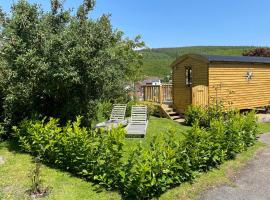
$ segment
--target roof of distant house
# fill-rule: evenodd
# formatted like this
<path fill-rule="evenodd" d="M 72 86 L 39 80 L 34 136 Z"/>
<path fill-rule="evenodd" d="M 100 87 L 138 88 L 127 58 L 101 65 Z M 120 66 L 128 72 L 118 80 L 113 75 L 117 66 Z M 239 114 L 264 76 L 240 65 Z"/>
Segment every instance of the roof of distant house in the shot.
<path fill-rule="evenodd" d="M 159 82 L 160 80 L 160 78 L 158 77 L 149 77 L 147 78 L 140 83 L 144 84 L 148 83 Z"/>

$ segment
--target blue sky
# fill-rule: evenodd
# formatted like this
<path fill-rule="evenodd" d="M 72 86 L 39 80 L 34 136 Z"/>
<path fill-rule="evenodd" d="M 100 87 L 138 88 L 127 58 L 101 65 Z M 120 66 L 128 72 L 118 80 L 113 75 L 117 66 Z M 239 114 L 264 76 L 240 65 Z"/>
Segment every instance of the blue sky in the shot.
<path fill-rule="evenodd" d="M 243 45 L 266 46 L 270 46 L 270 1 L 268 0 L 171 0 L 97 0 L 95 11 L 90 15 L 95 18 L 98 17 L 103 13 L 112 13 L 111 21 L 114 27 L 123 30 L 128 37 L 133 38 L 137 35 L 141 35 L 147 46 L 152 47 L 169 47 L 186 46 L 209 45 Z M 65 7 L 70 8 L 76 8 L 84 0 L 65 0 Z M 0 5 L 4 10 L 8 11 L 13 0 L 0 0 Z M 45 10 L 49 9 L 49 0 L 28 0 L 34 2 L 41 4 Z"/>

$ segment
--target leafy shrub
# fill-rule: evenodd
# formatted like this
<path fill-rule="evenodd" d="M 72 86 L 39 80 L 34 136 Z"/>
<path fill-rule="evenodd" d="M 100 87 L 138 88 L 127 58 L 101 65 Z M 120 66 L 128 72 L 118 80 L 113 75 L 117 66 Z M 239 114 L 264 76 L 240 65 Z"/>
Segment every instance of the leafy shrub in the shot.
<path fill-rule="evenodd" d="M 200 127 L 209 127 L 210 125 L 210 121 L 213 119 L 217 119 L 222 116 L 223 116 L 222 109 L 222 107 L 220 106 L 212 106 L 206 107 L 200 106 L 196 106 L 190 105 L 192 106 L 189 106 L 185 114 L 185 121 L 187 125 L 193 125 L 196 121 Z"/>
<path fill-rule="evenodd" d="M 131 153 L 127 163 L 124 164 L 122 178 L 122 184 L 123 194 L 125 198 L 132 199 L 149 199 L 155 196 L 159 196 L 171 187 L 192 179 L 192 172 L 190 169 L 190 165 L 187 153 L 179 140 L 179 138 L 175 137 L 174 132 L 168 132 L 168 136 L 155 137 L 151 140 L 148 147 L 144 148 L 139 144 L 137 149 L 136 149 Z"/>
<path fill-rule="evenodd" d="M 124 167 L 122 174 L 122 185 L 124 197 L 131 199 L 148 199 L 154 196 L 158 196 L 168 189 L 174 186 L 193 179 L 198 173 L 205 172 L 222 164 L 225 160 L 232 159 L 236 154 L 241 152 L 254 143 L 256 139 L 257 129 L 257 125 L 255 116 L 253 112 L 246 114 L 241 114 L 235 111 L 229 112 L 228 115 L 220 115 L 211 110 L 212 115 L 217 117 L 209 120 L 209 127 L 205 128 L 200 126 L 198 121 L 193 123 L 193 128 L 185 133 L 185 139 L 180 141 L 173 130 L 162 136 L 155 137 L 150 141 L 149 146 L 144 148 L 140 145 L 133 151 Z"/>
<path fill-rule="evenodd" d="M 210 122 L 209 127 L 205 128 L 200 127 L 198 121 L 194 123 L 192 129 L 187 132 L 186 137 L 184 141 L 187 149 L 193 171 L 206 171 L 221 164 L 226 160 L 234 158 L 237 154 L 246 150 L 249 146 L 253 145 L 256 139 L 256 135 L 258 134 L 257 124 L 255 114 L 255 112 L 251 112 L 246 114 L 241 114 L 237 111 L 233 111 L 228 113 L 225 117 L 213 118 Z"/>
<path fill-rule="evenodd" d="M 142 105 L 146 105 L 147 107 L 148 112 L 148 116 L 160 116 L 160 105 L 158 103 L 143 101 L 139 103 Z"/>
<path fill-rule="evenodd" d="M 258 129 L 257 119 L 255 111 L 251 111 L 253 112 L 249 112 L 244 115 L 242 131 L 243 131 L 243 138 L 246 146 L 248 147 L 254 145 L 256 139 L 259 132 Z"/>
<path fill-rule="evenodd" d="M 258 130 L 255 113 L 254 111 L 249 113 L 243 114 L 238 113 L 240 112 L 233 113 L 233 115 L 231 112 L 227 118 L 225 125 L 225 130 L 227 147 L 228 155 L 228 159 L 235 158 L 236 154 L 245 150 L 250 146 L 253 145 L 256 139 L 256 135 L 258 134 Z"/>
<path fill-rule="evenodd" d="M 151 138 L 147 144 L 143 145 L 139 143 L 138 147 L 131 152 L 127 159 L 123 159 L 124 130 L 120 128 L 109 131 L 99 130 L 94 131 L 80 126 L 80 117 L 74 122 L 69 122 L 63 127 L 59 126 L 58 120 L 52 118 L 40 120 L 36 119 L 23 121 L 18 128 L 14 128 L 15 134 L 19 139 L 20 145 L 26 151 L 40 157 L 46 163 L 51 164 L 98 183 L 108 189 L 117 189 L 127 199 L 149 199 L 153 197 L 157 197 L 170 188 L 192 179 L 199 173 L 204 172 L 218 166 L 226 160 L 234 158 L 236 154 L 246 150 L 250 146 L 254 144 L 258 132 L 256 118 L 254 112 L 242 114 L 236 111 L 227 112 L 228 114 L 217 117 L 220 114 L 212 112 L 215 117 L 209 121 L 209 127 L 203 127 L 199 125 L 199 121 L 195 121 L 191 130 L 187 131 L 184 135 L 184 139 L 179 138 L 176 131 L 169 131 L 156 137 Z"/>
<path fill-rule="evenodd" d="M 90 131 L 85 128 L 80 128 L 81 118 L 78 118 L 74 123 L 68 122 L 65 127 L 60 127 L 58 123 L 59 120 L 51 118 L 48 121 L 46 118 L 42 120 L 26 120 L 22 122 L 19 128 L 14 127 L 15 134 L 19 139 L 22 148 L 26 151 L 41 158 L 43 162 L 48 163 L 69 171 L 75 174 L 80 175 L 90 180 L 99 182 L 107 188 L 114 188 L 118 186 L 120 181 L 118 176 L 121 163 L 119 162 L 122 155 L 123 138 L 125 133 L 123 129 L 114 129 L 110 131 L 98 130 L 100 131 Z"/>
<path fill-rule="evenodd" d="M 199 127 L 198 122 L 194 124 L 191 130 L 187 132 L 185 141 L 185 145 L 187 149 L 188 154 L 190 157 L 191 167 L 193 171 L 197 171 L 199 172 L 208 170 L 221 164 L 225 160 L 226 156 L 226 152 L 223 148 L 222 144 L 225 142 L 224 131 L 224 121 L 221 119 L 216 120 L 215 118 L 211 123 L 209 130 Z"/>
<path fill-rule="evenodd" d="M 188 125 L 193 125 L 196 120 L 200 125 L 202 124 L 203 125 L 207 123 L 208 118 L 207 114 L 206 109 L 200 106 L 189 106 L 186 112 L 185 113 L 185 123 Z"/>

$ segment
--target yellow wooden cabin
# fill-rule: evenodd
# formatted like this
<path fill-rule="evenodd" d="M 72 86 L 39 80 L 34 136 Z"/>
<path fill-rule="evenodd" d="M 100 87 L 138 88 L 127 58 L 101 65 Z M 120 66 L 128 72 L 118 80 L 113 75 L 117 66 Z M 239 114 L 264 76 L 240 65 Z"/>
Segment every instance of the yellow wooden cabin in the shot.
<path fill-rule="evenodd" d="M 242 56 L 215 56 L 191 54 L 187 54 L 180 57 L 171 64 L 172 69 L 173 83 L 172 94 L 173 106 L 178 112 L 183 113 L 186 111 L 189 105 L 202 105 L 204 106 L 221 101 L 225 107 L 231 107 L 241 109 L 249 109 L 266 106 L 270 105 L 270 58 Z"/>

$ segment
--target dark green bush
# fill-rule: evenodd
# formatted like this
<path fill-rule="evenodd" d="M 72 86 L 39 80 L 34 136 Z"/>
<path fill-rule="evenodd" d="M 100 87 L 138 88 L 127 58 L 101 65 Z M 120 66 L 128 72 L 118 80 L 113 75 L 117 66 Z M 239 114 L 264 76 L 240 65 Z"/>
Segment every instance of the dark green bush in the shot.
<path fill-rule="evenodd" d="M 111 24 L 109 15 L 103 15 L 97 19 L 91 19 L 88 13 L 94 8 L 95 0 L 80 0 L 78 12 L 65 9 L 61 0 L 53 0 L 58 3 L 52 3 L 52 8 L 44 12 L 41 7 L 26 0 L 20 0 L 13 3 L 10 15 L 5 15 L 0 9 L 0 44 L 1 48 L 0 59 L 0 112 L 8 126 L 17 125 L 23 118 L 29 118 L 36 113 L 61 119 L 61 123 L 65 124 L 69 120 L 75 120 L 78 115 L 84 116 L 83 121 L 85 125 L 97 117 L 98 107 L 99 102 L 108 101 L 115 102 L 126 98 L 127 92 L 123 86 L 128 82 L 136 80 L 139 75 L 142 58 L 140 52 L 133 50 L 144 45 L 137 36 L 134 41 L 124 37 L 124 33 L 113 28 Z"/>
<path fill-rule="evenodd" d="M 26 151 L 31 153 L 36 156 L 40 156 L 44 163 L 51 164 L 85 178 L 88 180 L 94 181 L 108 189 L 115 189 L 121 192 L 124 198 L 129 199 L 148 199 L 159 196 L 168 189 L 184 182 L 192 180 L 197 174 L 211 169 L 217 167 L 226 160 L 234 158 L 236 154 L 246 150 L 250 146 L 254 144 L 258 132 L 255 114 L 254 112 L 244 114 L 234 111 L 227 114 L 211 119 L 207 128 L 199 126 L 199 122 L 194 122 L 191 130 L 187 131 L 182 139 L 178 136 L 176 131 L 169 131 L 156 137 L 151 138 L 147 144 L 143 145 L 139 144 L 138 147 L 131 152 L 127 159 L 123 158 L 124 130 L 120 128 L 109 131 L 100 130 L 95 131 L 80 127 L 80 117 L 74 123 L 68 122 L 66 126 L 62 127 L 58 125 L 58 120 L 52 118 L 40 120 L 24 120 L 18 128 L 14 128 L 15 134 L 19 139 L 21 147 Z"/>
<path fill-rule="evenodd" d="M 0 141 L 1 141 L 7 138 L 8 137 L 7 133 L 6 128 L 1 122 L 0 124 Z"/>

